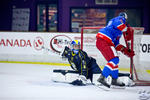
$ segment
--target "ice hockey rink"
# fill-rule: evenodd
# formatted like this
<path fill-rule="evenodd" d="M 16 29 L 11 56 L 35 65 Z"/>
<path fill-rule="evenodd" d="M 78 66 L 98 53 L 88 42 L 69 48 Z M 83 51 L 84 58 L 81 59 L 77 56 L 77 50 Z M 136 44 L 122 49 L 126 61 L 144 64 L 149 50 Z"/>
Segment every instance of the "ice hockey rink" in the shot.
<path fill-rule="evenodd" d="M 73 86 L 69 84 L 61 83 L 56 83 L 51 80 L 52 78 L 53 69 L 60 68 L 65 68 L 62 66 L 40 65 L 38 64 L 25 64 L 5 63 L 0 63 L 0 100 L 150 100 L 150 86 L 142 86 L 128 87 L 124 89 L 112 89 L 109 91 L 105 91 L 93 85 L 83 86 Z"/>

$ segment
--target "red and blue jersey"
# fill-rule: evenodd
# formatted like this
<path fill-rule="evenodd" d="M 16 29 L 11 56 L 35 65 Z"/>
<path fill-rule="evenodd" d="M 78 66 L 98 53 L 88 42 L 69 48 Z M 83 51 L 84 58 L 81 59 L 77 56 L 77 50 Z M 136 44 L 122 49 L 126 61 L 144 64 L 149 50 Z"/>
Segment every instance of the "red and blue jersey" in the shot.
<path fill-rule="evenodd" d="M 121 36 L 122 36 L 122 32 L 126 29 L 126 25 L 125 22 L 126 24 L 126 19 L 124 17 L 120 16 L 116 17 L 112 19 L 109 21 L 107 26 L 99 30 L 99 31 L 96 36 L 97 38 L 101 38 L 105 40 L 111 45 L 115 47 L 118 45 L 119 45 L 119 41 Z"/>

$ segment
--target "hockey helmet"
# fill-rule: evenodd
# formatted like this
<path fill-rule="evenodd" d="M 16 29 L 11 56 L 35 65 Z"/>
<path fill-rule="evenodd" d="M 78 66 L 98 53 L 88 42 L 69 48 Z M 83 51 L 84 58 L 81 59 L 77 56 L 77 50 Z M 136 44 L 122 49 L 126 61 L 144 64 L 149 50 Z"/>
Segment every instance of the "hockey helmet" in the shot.
<path fill-rule="evenodd" d="M 80 48 L 80 42 L 77 40 L 73 40 L 71 43 L 71 48 L 73 52 L 77 54 Z"/>
<path fill-rule="evenodd" d="M 127 14 L 125 12 L 121 12 L 120 14 L 119 12 L 119 16 L 123 16 L 126 20 L 128 18 Z"/>
<path fill-rule="evenodd" d="M 72 47 L 77 46 L 78 46 L 80 50 L 80 42 L 77 40 L 73 40 L 71 43 L 71 45 Z"/>

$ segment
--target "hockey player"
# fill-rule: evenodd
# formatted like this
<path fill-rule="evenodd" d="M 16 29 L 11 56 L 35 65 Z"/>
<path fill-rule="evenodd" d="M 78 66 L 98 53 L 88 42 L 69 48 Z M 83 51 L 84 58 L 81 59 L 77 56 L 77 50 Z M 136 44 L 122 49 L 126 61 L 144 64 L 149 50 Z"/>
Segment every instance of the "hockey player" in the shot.
<path fill-rule="evenodd" d="M 107 26 L 101 29 L 100 30 L 97 34 L 96 37 L 97 38 L 96 45 L 98 49 L 102 54 L 107 61 L 108 63 L 105 65 L 101 75 L 97 82 L 99 82 L 104 85 L 108 87 L 110 87 L 110 85 L 125 86 L 125 84 L 117 80 L 118 78 L 118 68 L 119 58 L 117 54 L 117 51 L 121 51 L 121 52 L 129 57 L 130 57 L 134 56 L 134 52 L 128 49 L 124 46 L 119 43 L 119 40 L 123 33 L 123 32 L 128 30 L 129 32 L 129 28 L 127 28 L 126 23 L 127 18 L 127 14 L 125 12 L 121 12 L 118 16 L 112 19 L 108 22 Z M 112 77 L 112 81 L 111 84 L 109 84 L 106 82 L 106 78 L 110 75 Z M 128 37 L 130 37 L 129 35 Z"/>
<path fill-rule="evenodd" d="M 100 68 L 96 62 L 97 61 L 93 58 L 88 56 L 86 52 L 80 49 L 80 42 L 77 40 L 75 40 L 71 42 L 71 48 L 66 47 L 68 46 L 65 47 L 63 52 L 62 53 L 62 57 L 66 57 L 68 60 L 70 64 L 72 69 L 77 71 L 79 72 L 79 76 L 78 79 L 74 80 L 71 84 L 76 85 L 86 85 L 87 79 L 90 79 L 92 83 L 93 74 L 94 72 L 98 72 L 101 73 L 101 69 Z"/>

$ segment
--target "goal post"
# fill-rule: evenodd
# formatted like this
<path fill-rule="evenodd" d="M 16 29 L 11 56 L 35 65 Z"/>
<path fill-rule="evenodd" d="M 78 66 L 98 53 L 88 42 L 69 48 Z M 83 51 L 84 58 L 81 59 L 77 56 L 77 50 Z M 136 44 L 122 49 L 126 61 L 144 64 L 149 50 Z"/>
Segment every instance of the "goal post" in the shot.
<path fill-rule="evenodd" d="M 124 45 L 128 48 L 129 48 L 135 52 L 135 56 L 133 58 L 129 58 L 125 56 L 119 52 L 120 61 L 119 65 L 119 69 L 123 69 L 129 72 L 131 76 L 130 76 L 133 81 L 134 81 L 136 85 L 146 85 L 150 86 L 150 74 L 146 71 L 147 69 L 145 67 L 142 63 L 140 59 L 140 46 L 144 29 L 143 27 L 132 27 L 133 31 L 131 31 L 132 36 L 130 41 L 128 41 L 124 38 L 125 36 L 124 32 L 123 35 L 120 40 L 120 43 Z M 88 55 L 94 57 L 99 65 L 102 66 L 103 66 L 107 63 L 106 61 L 100 52 L 96 47 L 96 35 L 100 29 L 104 27 L 82 27 L 81 30 L 81 49 L 82 49 L 87 52 Z"/>
<path fill-rule="evenodd" d="M 144 28 L 140 27 L 133 27 L 134 32 L 133 39 L 133 47 L 132 45 L 134 52 L 135 50 L 135 57 L 134 55 L 133 60 L 132 64 L 133 62 L 132 68 L 134 68 L 129 70 L 132 70 L 132 74 L 131 72 L 134 82 L 135 80 L 136 85 L 141 85 L 141 86 L 145 85 L 150 86 L 150 73 L 147 72 L 148 68 L 147 68 L 145 63 L 143 61 L 142 63 L 141 56 L 142 56 L 141 53 L 140 49 L 142 37 L 143 36 Z"/>

